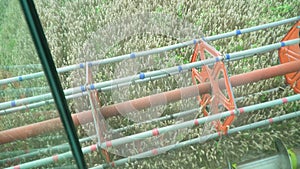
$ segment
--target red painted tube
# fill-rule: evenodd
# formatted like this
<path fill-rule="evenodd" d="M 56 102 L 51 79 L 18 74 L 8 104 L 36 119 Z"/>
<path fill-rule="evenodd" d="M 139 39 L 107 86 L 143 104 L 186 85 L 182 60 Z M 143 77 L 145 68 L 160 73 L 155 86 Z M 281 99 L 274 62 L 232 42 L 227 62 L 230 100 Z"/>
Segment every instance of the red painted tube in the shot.
<path fill-rule="evenodd" d="M 198 96 L 196 95 L 200 94 L 204 94 L 210 92 L 211 88 L 209 83 L 205 83 L 195 86 L 191 86 L 157 94 L 128 101 L 108 106 L 103 107 L 100 109 L 104 117 L 107 118 L 121 114 L 117 111 L 117 107 L 125 107 L 131 104 L 137 110 L 141 110 L 148 107 L 152 106 L 150 100 L 150 96 L 152 100 L 158 98 L 160 98 L 163 94 L 166 99 L 167 103 L 178 101 L 182 99 Z M 23 140 L 27 138 L 32 137 L 48 132 L 57 131 L 55 130 L 63 129 L 59 118 L 56 118 L 32 124 L 11 129 L 0 132 L 0 144 L 4 144 L 18 140 Z M 300 71 L 300 61 L 291 62 L 267 68 L 257 70 L 247 73 L 236 75 L 230 78 L 231 85 L 234 87 L 270 78 L 277 76 L 281 76 L 290 73 Z M 75 126 L 82 124 L 88 123 L 94 121 L 90 110 L 76 114 L 72 114 L 72 118 Z M 225 87 L 224 80 L 221 79 L 219 82 L 220 88 L 224 89 Z M 196 88 L 200 93 L 194 92 Z M 182 93 L 184 93 L 184 97 L 182 97 Z"/>

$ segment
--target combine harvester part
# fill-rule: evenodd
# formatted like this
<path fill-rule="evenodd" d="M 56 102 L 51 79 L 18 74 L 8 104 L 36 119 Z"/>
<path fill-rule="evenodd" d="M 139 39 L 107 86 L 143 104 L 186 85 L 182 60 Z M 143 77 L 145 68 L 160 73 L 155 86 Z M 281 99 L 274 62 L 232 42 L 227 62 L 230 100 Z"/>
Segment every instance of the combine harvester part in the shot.
<path fill-rule="evenodd" d="M 71 113 L 69 109 L 68 104 L 64 95 L 62 86 L 50 51 L 47 40 L 42 27 L 41 22 L 33 1 L 31 0 L 20 0 L 20 2 L 32 38 L 37 52 L 44 71 L 46 77 L 58 111 L 60 116 L 61 121 L 63 125 L 68 138 L 69 143 L 78 168 L 83 169 L 87 168 L 87 167 L 81 148 L 79 141 L 74 123 L 72 122 Z"/>
<path fill-rule="evenodd" d="M 215 139 L 220 137 L 220 132 L 215 133 L 196 138 L 163 147 L 158 148 L 128 157 L 124 158 L 94 167 L 91 169 L 102 169 L 106 168 L 119 166 L 129 162 L 133 162 L 150 156 L 154 156 L 162 154 L 170 150 L 174 150 L 186 146 L 194 144 L 199 144 L 204 143 L 210 140 Z M 228 130 L 227 135 L 236 133 L 261 127 L 285 120 L 295 118 L 300 116 L 300 111 L 295 112 L 283 115 L 268 119 L 241 126 L 233 128 Z M 29 162 L 15 166 L 6 168 L 7 169 L 24 168 L 30 168 L 37 167 L 48 164 L 56 162 L 60 160 L 64 160 L 72 157 L 72 153 L 69 151 L 61 154 L 57 154 L 53 156 Z M 93 152 L 98 150 L 99 148 L 98 144 L 95 144 L 82 148 L 82 152 L 85 154 Z"/>
<path fill-rule="evenodd" d="M 205 117 L 209 115 L 206 109 L 208 104 L 210 104 L 211 114 L 215 114 L 220 112 L 219 105 L 221 105 L 227 109 L 225 110 L 231 110 L 236 109 L 236 106 L 233 93 L 232 88 L 227 72 L 224 62 L 219 61 L 214 64 L 211 69 L 208 65 L 203 65 L 200 73 L 197 68 L 192 68 L 192 78 L 194 85 L 210 82 L 212 89 L 211 94 L 204 94 L 201 96 L 197 96 L 200 104 L 203 108 L 203 113 Z M 216 50 L 216 49 L 209 45 L 204 41 L 199 41 L 195 46 L 193 54 L 190 62 L 195 62 L 200 56 L 200 60 L 204 60 L 211 56 L 216 59 L 222 54 Z M 222 130 L 225 134 L 234 119 L 234 115 L 226 118 L 223 123 L 219 120 L 214 122 L 214 125 L 218 131 Z M 228 98 L 225 96 L 220 87 L 220 85 L 224 85 L 225 83 L 225 90 Z M 220 84 L 219 81 L 221 77 L 224 82 Z M 208 53 L 208 57 L 206 53 Z"/>
<path fill-rule="evenodd" d="M 10 168 L 29 168 L 36 167 L 75 157 L 78 168 L 86 168 L 83 154 L 89 153 L 99 150 L 107 163 L 95 167 L 92 169 L 112 167 L 159 154 L 192 144 L 201 143 L 235 133 L 268 125 L 300 116 L 300 111 L 274 117 L 238 127 L 230 128 L 234 118 L 244 113 L 248 113 L 277 105 L 300 100 L 300 94 L 295 95 L 244 107 L 237 107 L 232 88 L 278 76 L 285 76 L 286 81 L 293 89 L 295 93 L 300 93 L 300 42 L 299 36 L 300 16 L 281 21 L 204 38 L 140 52 L 123 55 L 112 58 L 87 62 L 56 69 L 57 71 L 52 72 L 55 68 L 49 49 L 32 1 L 20 0 L 35 43 L 52 92 L 36 96 L 0 103 L 0 116 L 30 107 L 36 107 L 55 102 L 58 108 L 61 117 L 11 129 L 0 131 L 0 145 L 18 140 L 22 140 L 42 134 L 65 128 L 71 148 L 64 144 L 53 148 L 57 150 L 73 150 L 67 152 L 28 162 Z M 199 106 L 203 107 L 203 117 L 169 125 L 155 128 L 127 136 L 109 139 L 105 138 L 106 132 L 110 132 L 106 127 L 105 119 L 115 116 L 122 115 L 162 104 L 166 104 L 190 98 L 197 97 L 199 102 Z M 156 54 L 187 46 L 192 44 L 196 45 L 190 63 L 182 65 L 139 74 L 94 84 L 91 66 L 117 62 L 128 59 Z M 107 106 L 101 107 L 98 92 L 104 89 L 111 89 L 129 85 L 133 83 L 156 79 L 191 70 L 192 80 L 194 85 L 131 100 Z M 281 41 L 281 42 L 243 51 L 223 55 L 206 42 L 272 27 L 298 21 Z M 145 150 L 112 162 L 109 155 L 109 149 L 128 143 L 153 137 L 177 130 L 195 127 L 206 123 L 212 123 L 217 131 L 212 134 L 207 134 L 200 137 L 166 145 L 149 150 Z M 229 77 L 224 62 L 234 61 L 262 53 L 271 51 L 279 48 L 280 65 L 270 67 Z M 279 154 L 258 160 L 234 166 L 229 163 L 229 168 L 236 167 L 242 169 L 254 168 L 258 166 L 268 169 L 281 166 L 274 166 L 277 161 L 280 165 L 293 169 L 299 167 L 300 149 L 287 150 L 281 140 L 276 140 L 275 144 Z M 57 73 L 71 71 L 85 68 L 86 78 L 85 84 L 72 88 L 63 91 L 61 85 L 56 85 L 60 82 Z M 91 122 L 95 125 L 96 135 L 88 138 L 81 139 L 80 143 L 97 137 L 97 144 L 81 148 L 76 133 L 75 127 Z M 87 95 L 91 109 L 75 114 L 70 114 L 67 103 L 65 98 L 74 98 Z M 44 76 L 44 71 L 31 74 L 0 80 L 0 85 L 27 80 Z M 194 109 L 146 121 L 162 120 L 179 116 L 196 111 L 198 109 Z M 29 153 L 27 157 L 34 156 L 41 152 L 46 152 L 50 150 L 46 148 Z M 151 104 L 151 100 L 161 100 L 162 96 L 166 98 L 166 102 Z M 21 157 L 25 159 L 26 155 L 20 155 L 14 159 Z M 129 126 L 113 130 L 116 132 Z M 4 158 L 0 163 L 8 162 Z M 119 113 L 120 108 L 125 112 Z M 211 111 L 207 111 L 208 105 Z"/>
<path fill-rule="evenodd" d="M 281 64 L 282 64 L 295 61 L 299 61 L 300 59 L 300 43 L 298 44 L 297 44 L 289 46 L 283 46 L 283 47 L 279 49 L 279 55 Z M 298 71 L 299 72 L 289 73 L 285 75 L 286 83 L 290 85 L 293 88 L 295 93 L 300 93 L 300 72 Z M 298 21 L 291 29 L 287 34 L 282 40 L 283 41 L 285 41 L 291 39 L 299 38 L 300 36 L 300 21 Z"/>
<path fill-rule="evenodd" d="M 87 90 L 91 107 L 92 118 L 95 125 L 96 134 L 98 142 L 98 144 L 102 144 L 100 143 L 105 142 L 105 132 L 107 131 L 105 123 L 105 119 L 101 113 L 97 113 L 101 111 L 100 110 L 101 104 L 99 99 L 98 92 L 96 89 L 91 89 L 93 90 Z M 88 64 L 84 67 L 86 67 L 86 85 L 94 83 L 93 82 L 93 76 L 91 68 Z M 101 153 L 108 163 L 109 161 L 110 163 L 110 158 L 108 153 L 107 150 L 103 149 L 101 149 Z"/>
<path fill-rule="evenodd" d="M 250 161 L 252 162 L 247 162 L 239 164 L 232 164 L 228 161 L 228 169 L 296 169 L 300 168 L 300 149 L 298 148 L 291 149 L 287 149 L 283 142 L 279 139 L 275 139 L 275 145 L 277 151 L 278 151 L 275 155 L 269 156 L 261 159 Z"/>
<path fill-rule="evenodd" d="M 184 42 L 168 46 L 152 49 L 145 51 L 139 52 L 135 52 L 128 54 L 105 59 L 96 61 L 92 61 L 88 63 L 92 66 L 97 65 L 101 65 L 110 63 L 119 62 L 128 59 L 133 59 L 138 57 L 142 57 L 146 56 L 160 53 L 180 48 L 192 45 L 198 42 L 199 40 L 200 39 L 195 39 L 193 40 Z M 220 39 L 226 38 L 239 35 L 256 31 L 274 27 L 294 22 L 300 20 L 300 16 L 299 16 L 279 21 L 274 22 L 243 29 L 237 30 L 230 32 L 225 33 L 207 37 L 205 37 L 205 41 L 214 41 Z M 32 79 L 42 77 L 44 76 L 44 72 L 36 72 L 38 73 L 29 74 L 21 76 L 13 77 L 6 79 L 1 79 L 0 81 L 0 85 Z M 76 70 L 77 69 L 81 69 L 85 67 L 85 63 L 78 63 L 80 64 L 72 65 L 56 69 L 59 74 L 60 73 Z M 22 66 L 18 66 L 22 68 L 24 67 Z"/>
<path fill-rule="evenodd" d="M 210 83 L 206 83 L 195 86 L 191 86 L 166 92 L 153 95 L 124 102 L 100 108 L 100 111 L 106 119 L 113 116 L 120 115 L 116 107 L 119 106 L 133 105 L 138 111 L 151 106 L 150 98 L 161 97 L 162 94 L 166 96 L 168 103 L 177 101 L 181 99 L 181 92 L 188 93 L 190 97 L 194 97 L 198 96 L 198 93 L 194 93 L 196 87 L 200 94 L 204 94 L 210 92 L 211 88 Z M 41 134 L 48 132 L 55 131 L 62 128 L 59 117 L 55 119 L 52 119 L 41 122 L 28 125 L 3 131 L 0 131 L 0 144 L 11 142 L 17 140 L 21 140 Z M 230 77 L 230 81 L 233 87 L 270 78 L 277 76 L 284 75 L 288 73 L 293 72 L 300 71 L 299 61 L 294 61 L 296 62 L 292 62 L 254 71 Z M 94 121 L 90 110 L 76 114 L 72 114 L 72 118 L 75 126 L 82 124 L 88 123 Z M 220 80 L 219 82 L 222 90 L 225 88 L 224 81 Z"/>
<path fill-rule="evenodd" d="M 277 49 L 281 47 L 295 44 L 299 44 L 300 39 L 295 39 L 287 41 L 273 44 L 264 46 L 243 51 L 227 54 L 223 57 L 222 55 L 217 57 L 204 60 L 181 65 L 168 68 L 149 72 L 144 73 L 142 72 L 137 75 L 134 75 L 118 79 L 92 84 L 86 86 L 84 85 L 78 86 L 74 88 L 71 88 L 64 90 L 65 97 L 72 94 L 82 93 L 88 90 L 92 90 L 96 89 L 101 90 L 101 88 L 108 87 L 112 85 L 116 80 L 118 83 L 113 84 L 116 85 L 127 83 L 127 85 L 130 80 L 129 84 L 133 83 L 137 80 L 142 80 L 146 78 L 150 78 L 165 75 L 169 75 L 175 73 L 179 73 L 190 70 L 193 68 L 200 68 L 205 65 L 213 64 L 217 62 L 223 61 L 230 61 L 237 60 L 248 57 L 253 56 L 256 54 L 263 53 Z M 51 93 L 46 93 L 48 94 L 44 94 L 27 98 L 21 99 L 0 103 L 0 109 L 4 109 L 18 106 L 35 102 L 40 101 L 51 99 L 52 97 Z M 5 114 L 5 112 L 1 112 L 0 114 Z M 265 73 L 267 73 L 268 67 Z"/>

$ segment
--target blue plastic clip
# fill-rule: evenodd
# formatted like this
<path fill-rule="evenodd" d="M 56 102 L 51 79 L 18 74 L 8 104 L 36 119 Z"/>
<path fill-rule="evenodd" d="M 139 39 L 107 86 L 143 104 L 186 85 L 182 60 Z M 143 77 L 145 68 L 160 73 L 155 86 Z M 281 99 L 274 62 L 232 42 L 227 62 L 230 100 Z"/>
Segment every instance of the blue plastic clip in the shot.
<path fill-rule="evenodd" d="M 131 60 L 132 59 L 136 57 L 135 53 L 131 53 L 130 56 Z"/>
<path fill-rule="evenodd" d="M 181 65 L 178 66 L 178 71 L 181 72 L 182 72 L 183 69 Z"/>
<path fill-rule="evenodd" d="M 140 79 L 144 79 L 145 78 L 145 74 L 144 73 L 140 73 L 139 77 Z"/>
<path fill-rule="evenodd" d="M 228 54 L 224 55 L 226 56 L 226 60 L 230 60 L 230 55 Z"/>
<path fill-rule="evenodd" d="M 194 45 L 196 45 L 197 41 L 195 38 L 193 41 Z"/>
<path fill-rule="evenodd" d="M 91 84 L 90 87 L 91 90 L 94 90 L 95 88 L 94 84 Z"/>
<path fill-rule="evenodd" d="M 84 64 L 82 63 L 79 64 L 80 68 L 84 68 Z"/>
<path fill-rule="evenodd" d="M 82 92 L 84 92 L 86 90 L 85 87 L 86 86 L 81 85 L 80 87 Z"/>
<path fill-rule="evenodd" d="M 12 102 L 11 100 L 11 106 L 14 107 L 16 106 L 16 103 L 14 99 Z"/>
<path fill-rule="evenodd" d="M 238 35 L 242 34 L 241 30 L 236 30 L 236 35 Z"/>
<path fill-rule="evenodd" d="M 21 76 L 19 76 L 18 79 L 19 81 L 23 81 L 23 77 Z"/>

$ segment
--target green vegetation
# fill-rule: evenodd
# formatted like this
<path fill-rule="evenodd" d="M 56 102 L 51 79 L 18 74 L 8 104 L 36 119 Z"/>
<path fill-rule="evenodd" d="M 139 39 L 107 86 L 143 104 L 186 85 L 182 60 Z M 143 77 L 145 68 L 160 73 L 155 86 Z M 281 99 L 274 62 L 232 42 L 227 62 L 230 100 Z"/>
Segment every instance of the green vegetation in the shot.
<path fill-rule="evenodd" d="M 61 67 L 81 62 L 111 57 L 173 44 L 204 36 L 208 36 L 266 23 L 300 15 L 300 0 L 268 0 L 263 2 L 259 0 L 241 1 L 204 0 L 200 1 L 185 0 L 179 1 L 175 0 L 165 1 L 154 0 L 150 3 L 135 0 L 113 1 L 103 0 L 87 1 L 83 0 L 75 1 L 59 0 L 55 1 L 35 1 L 37 8 L 56 66 Z M 281 138 L 288 147 L 294 147 L 300 144 L 299 118 L 268 127 L 258 129 L 237 134 L 229 137 L 225 137 L 199 145 L 195 145 L 168 152 L 159 156 L 124 165 L 118 168 L 199 168 L 203 169 L 222 168 L 226 165 L 227 158 L 234 162 L 239 162 L 245 159 L 251 159 L 257 154 L 274 152 L 275 148 L 272 144 L 273 138 Z M 0 66 L 37 64 L 39 61 L 20 7 L 17 0 L 1 0 L 0 5 Z M 188 47 L 148 57 L 95 67 L 95 81 L 100 82 L 152 70 L 156 70 L 189 62 L 194 47 Z M 134 84 L 127 88 L 121 88 L 114 91 L 100 92 L 101 105 L 104 106 L 156 93 L 190 85 L 191 81 L 190 73 L 141 84 Z M 209 43 L 222 53 L 226 53 L 244 50 L 280 41 L 289 29 L 292 24 L 286 25 L 239 36 L 220 40 Z M 58 117 L 54 104 L 49 104 L 38 108 L 21 111 L 6 115 L 0 116 L 0 131 Z M 13 152 L 19 150 L 35 149 L 55 146 L 66 142 L 65 134 L 60 130 L 56 132 L 46 133 L 37 137 L 1 145 L 0 152 Z M 226 65 L 230 76 L 278 64 L 278 56 L 276 51 L 237 61 L 231 62 Z M 299 102 L 287 104 L 241 116 L 236 119 L 233 126 L 238 126 L 249 123 L 299 110 Z M 235 97 L 244 96 L 276 87 L 285 85 L 282 77 L 276 77 L 267 80 L 234 88 Z M 150 114 L 148 118 L 174 113 L 199 106 L 190 100 L 174 103 L 155 109 L 151 108 L 138 113 Z M 290 88 L 285 88 L 276 92 L 249 97 L 237 103 L 239 107 L 271 100 L 294 94 Z M 64 88 L 85 84 L 85 73 L 82 69 L 71 73 L 62 73 L 61 80 Z M 44 77 L 33 80 L 0 86 L 0 91 L 23 88 L 48 86 Z M 40 71 L 34 68 L 28 69 L 0 69 L 0 79 L 12 77 Z M 145 125 L 123 132 L 124 136 L 160 126 L 164 126 L 180 121 L 176 119 Z M 100 151 L 85 155 L 89 168 L 106 162 Z M 134 120 L 122 117 L 116 117 L 106 120 L 111 127 L 116 128 L 134 124 Z M 68 101 L 73 113 L 81 111 L 89 108 L 87 101 L 83 99 L 75 99 Z M 185 136 L 179 134 L 173 137 L 180 141 L 200 136 L 205 132 L 197 127 L 186 131 L 189 135 Z M 89 124 L 78 127 L 78 133 L 81 138 L 88 136 L 95 132 L 93 124 Z M 43 93 L 37 92 L 32 94 L 16 96 L 9 93 L 1 94 L 0 102 L 8 101 L 35 95 Z M 70 159 L 38 168 L 48 168 L 66 166 L 76 163 Z M 20 162 L 26 162 L 50 156 L 57 152 L 47 152 L 35 157 L 20 160 Z M 0 164 L 0 168 L 19 164 L 19 161 L 8 163 Z M 82 144 L 83 147 L 95 143 L 95 139 Z M 155 13 L 154 17 L 147 20 L 147 13 Z M 121 156 L 110 154 L 113 160 L 120 159 Z M 137 22 L 138 18 L 144 22 Z"/>

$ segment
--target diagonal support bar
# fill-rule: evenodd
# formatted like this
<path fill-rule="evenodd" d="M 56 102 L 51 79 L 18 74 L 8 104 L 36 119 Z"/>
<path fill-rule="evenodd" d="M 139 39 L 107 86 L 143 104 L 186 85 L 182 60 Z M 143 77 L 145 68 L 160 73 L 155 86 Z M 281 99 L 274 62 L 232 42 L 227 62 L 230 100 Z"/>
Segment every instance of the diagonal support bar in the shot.
<path fill-rule="evenodd" d="M 62 122 L 65 130 L 68 137 L 69 143 L 73 154 L 78 168 L 83 169 L 87 168 L 81 148 L 77 135 L 76 131 L 75 126 L 72 120 L 70 111 L 62 88 L 50 50 L 41 24 L 33 1 L 31 0 L 20 0 L 21 5 L 32 37 L 45 74 L 51 90 L 54 99 L 58 110 L 60 115 L 61 122 Z"/>

